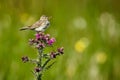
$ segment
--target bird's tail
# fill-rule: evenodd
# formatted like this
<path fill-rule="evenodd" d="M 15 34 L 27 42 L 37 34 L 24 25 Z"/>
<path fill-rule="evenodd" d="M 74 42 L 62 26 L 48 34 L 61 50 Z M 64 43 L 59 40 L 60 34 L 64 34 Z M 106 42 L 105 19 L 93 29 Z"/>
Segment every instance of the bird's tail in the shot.
<path fill-rule="evenodd" d="M 29 29 L 28 25 L 27 27 L 20 28 L 20 31 Z"/>

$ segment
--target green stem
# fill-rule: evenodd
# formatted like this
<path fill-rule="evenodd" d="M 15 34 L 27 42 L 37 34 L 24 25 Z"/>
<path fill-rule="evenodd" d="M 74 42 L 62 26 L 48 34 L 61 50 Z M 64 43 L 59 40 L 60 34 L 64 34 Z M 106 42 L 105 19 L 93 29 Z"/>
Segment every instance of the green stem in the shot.
<path fill-rule="evenodd" d="M 43 64 L 42 69 L 44 68 L 51 59 L 49 58 L 50 59 L 46 60 L 47 61 Z"/>
<path fill-rule="evenodd" d="M 42 54 L 43 50 L 42 49 L 38 49 L 39 55 L 39 60 L 38 67 L 41 67 L 42 65 Z"/>
<path fill-rule="evenodd" d="M 42 80 L 42 77 L 41 79 L 42 75 L 43 74 L 38 74 L 37 79 L 38 80 Z"/>
<path fill-rule="evenodd" d="M 38 59 L 39 57 L 39 62 L 37 64 L 38 67 L 41 67 L 42 65 L 42 57 L 43 49 L 38 49 L 39 55 Z M 38 73 L 37 78 L 37 80 L 42 80 L 42 77 L 41 79 L 42 75 L 43 74 Z"/>

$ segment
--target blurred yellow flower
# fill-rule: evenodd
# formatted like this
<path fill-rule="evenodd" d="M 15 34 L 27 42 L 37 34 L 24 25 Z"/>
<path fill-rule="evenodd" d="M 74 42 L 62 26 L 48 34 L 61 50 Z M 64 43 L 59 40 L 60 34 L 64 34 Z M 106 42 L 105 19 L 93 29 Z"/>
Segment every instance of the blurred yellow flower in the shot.
<path fill-rule="evenodd" d="M 75 50 L 80 53 L 82 53 L 87 47 L 89 43 L 89 42 L 87 38 L 82 38 L 76 42 L 75 45 Z"/>
<path fill-rule="evenodd" d="M 97 52 L 96 56 L 96 60 L 97 62 L 102 64 L 106 62 L 107 58 L 107 56 L 105 52 Z"/>

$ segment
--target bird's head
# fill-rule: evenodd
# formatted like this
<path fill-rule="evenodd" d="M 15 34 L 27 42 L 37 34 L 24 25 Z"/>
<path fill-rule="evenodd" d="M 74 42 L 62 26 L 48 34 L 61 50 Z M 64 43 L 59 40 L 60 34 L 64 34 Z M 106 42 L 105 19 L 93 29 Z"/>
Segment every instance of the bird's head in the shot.
<path fill-rule="evenodd" d="M 52 18 L 53 17 L 47 17 L 46 15 L 42 15 L 40 18 L 40 20 L 48 20 Z"/>

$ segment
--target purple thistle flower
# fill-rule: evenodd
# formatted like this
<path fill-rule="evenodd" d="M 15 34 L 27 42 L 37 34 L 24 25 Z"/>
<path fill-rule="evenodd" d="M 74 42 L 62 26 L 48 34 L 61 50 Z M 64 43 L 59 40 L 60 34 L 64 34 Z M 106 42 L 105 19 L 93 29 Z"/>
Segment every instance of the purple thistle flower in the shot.
<path fill-rule="evenodd" d="M 39 47 L 41 48 L 44 48 L 45 46 L 45 44 L 43 43 L 39 43 Z"/>
<path fill-rule="evenodd" d="M 47 42 L 49 39 L 48 37 L 44 36 L 42 38 L 43 41 Z"/>
<path fill-rule="evenodd" d="M 40 43 L 35 46 L 37 49 L 42 48 L 46 47 L 45 46 L 45 44 L 44 43 Z"/>
<path fill-rule="evenodd" d="M 36 46 L 35 44 L 35 48 L 39 49 L 40 47 L 38 43 Z"/>
<path fill-rule="evenodd" d="M 63 54 L 64 53 L 63 50 L 64 52 L 64 47 L 59 48 L 57 49 L 58 53 L 59 53 Z"/>
<path fill-rule="evenodd" d="M 35 70 L 35 72 L 40 72 L 42 69 L 38 67 L 36 67 Z"/>
<path fill-rule="evenodd" d="M 56 41 L 55 38 L 52 38 L 46 42 L 48 43 L 46 44 L 51 45 Z"/>
<path fill-rule="evenodd" d="M 46 34 L 45 37 L 50 38 L 50 34 Z"/>
<path fill-rule="evenodd" d="M 32 45 L 36 42 L 35 41 L 34 39 L 29 39 L 29 44 Z"/>
<path fill-rule="evenodd" d="M 43 36 L 42 35 L 42 39 L 44 42 L 48 42 L 49 38 L 50 40 L 50 36 L 51 35 L 47 34 Z"/>
<path fill-rule="evenodd" d="M 37 40 L 40 40 L 42 36 L 42 35 L 38 33 L 35 35 Z"/>
<path fill-rule="evenodd" d="M 55 56 L 57 56 L 55 52 L 51 52 L 50 57 L 52 59 L 57 57 Z"/>
<path fill-rule="evenodd" d="M 23 56 L 22 59 L 22 60 L 24 63 L 29 61 L 28 57 L 27 56 Z"/>
<path fill-rule="evenodd" d="M 43 32 L 39 32 L 39 33 L 42 37 L 44 34 Z"/>

